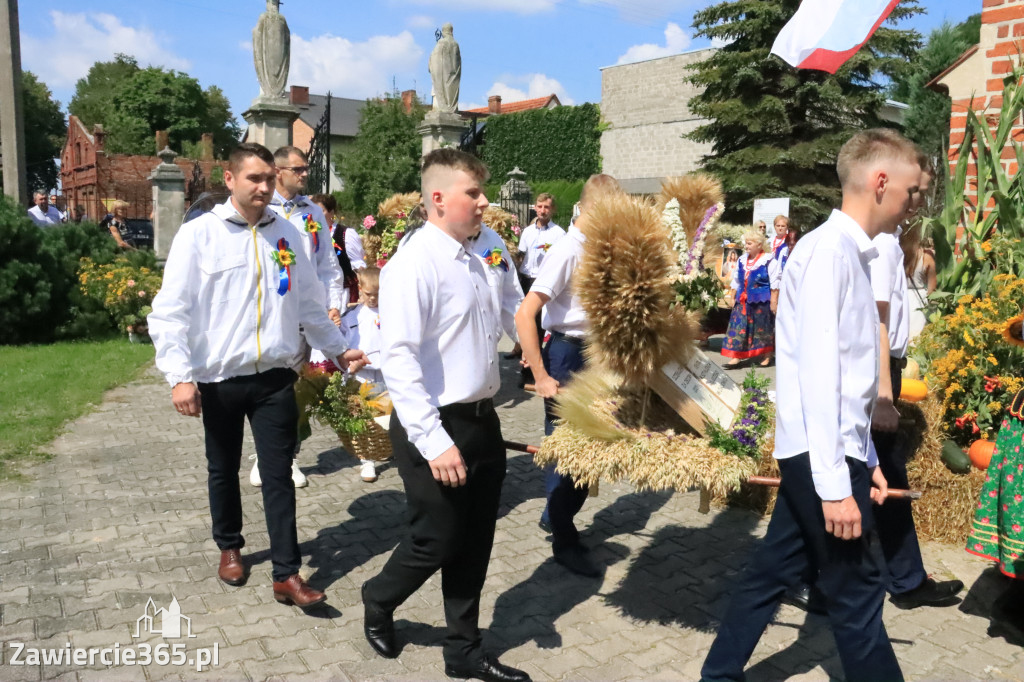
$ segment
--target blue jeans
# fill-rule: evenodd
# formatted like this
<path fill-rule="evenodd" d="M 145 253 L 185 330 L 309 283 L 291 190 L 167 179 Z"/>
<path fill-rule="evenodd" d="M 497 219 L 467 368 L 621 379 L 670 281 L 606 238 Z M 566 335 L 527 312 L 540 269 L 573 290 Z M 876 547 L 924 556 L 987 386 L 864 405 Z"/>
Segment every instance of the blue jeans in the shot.
<path fill-rule="evenodd" d="M 551 524 L 554 552 L 579 543 L 579 534 L 573 522 L 573 518 L 583 506 L 589 491 L 586 486 L 578 487 L 572 477 L 557 473 L 554 466 L 545 467 L 545 489 L 547 504 L 542 515 L 542 521 Z M 584 367 L 583 346 L 580 340 L 553 331 L 551 338 L 542 353 L 545 368 L 550 376 L 564 385 L 573 375 Z M 545 399 L 545 435 L 551 435 L 554 429 L 553 399 Z"/>

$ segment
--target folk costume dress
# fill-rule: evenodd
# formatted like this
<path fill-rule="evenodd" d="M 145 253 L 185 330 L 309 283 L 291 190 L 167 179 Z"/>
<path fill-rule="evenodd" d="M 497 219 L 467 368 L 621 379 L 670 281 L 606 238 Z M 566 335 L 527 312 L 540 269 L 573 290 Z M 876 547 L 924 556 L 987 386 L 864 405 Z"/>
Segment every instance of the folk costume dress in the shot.
<path fill-rule="evenodd" d="M 780 270 L 777 262 L 770 253 L 763 253 L 753 260 L 746 253 L 740 258 L 733 278 L 732 287 L 735 292 L 735 304 L 730 319 L 726 338 L 721 352 L 723 356 L 742 360 L 766 355 L 774 351 L 774 316 L 770 308 L 771 291 L 779 288 Z"/>
<path fill-rule="evenodd" d="M 995 448 L 987 470 L 987 478 L 980 495 L 966 548 L 969 553 L 997 562 L 1002 572 L 1009 577 L 1024 578 L 1024 451 L 1024 391 L 1017 394 L 998 433 Z"/>

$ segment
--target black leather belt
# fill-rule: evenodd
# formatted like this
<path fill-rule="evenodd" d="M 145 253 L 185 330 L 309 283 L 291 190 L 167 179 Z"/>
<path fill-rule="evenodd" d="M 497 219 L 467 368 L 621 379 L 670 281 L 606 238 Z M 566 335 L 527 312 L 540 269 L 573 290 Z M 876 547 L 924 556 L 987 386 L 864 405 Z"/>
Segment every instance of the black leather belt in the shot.
<path fill-rule="evenodd" d="M 558 341 L 563 341 L 582 347 L 584 344 L 584 337 L 579 337 L 571 336 L 561 332 L 555 331 L 550 331 L 551 341 L 560 340 Z"/>
<path fill-rule="evenodd" d="M 465 416 L 480 417 L 488 414 L 494 411 L 494 402 L 492 398 L 486 398 L 475 402 L 465 403 L 455 403 L 439 407 L 439 412 L 455 415 Z"/>

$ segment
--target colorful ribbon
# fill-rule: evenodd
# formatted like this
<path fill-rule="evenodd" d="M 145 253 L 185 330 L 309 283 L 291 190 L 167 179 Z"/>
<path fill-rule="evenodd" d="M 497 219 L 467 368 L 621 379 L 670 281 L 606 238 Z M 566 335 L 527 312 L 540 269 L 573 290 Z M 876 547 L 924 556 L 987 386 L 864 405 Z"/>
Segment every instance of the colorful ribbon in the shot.
<path fill-rule="evenodd" d="M 283 296 L 291 289 L 290 270 L 290 265 L 295 263 L 295 253 L 289 248 L 289 244 L 285 238 L 279 238 L 277 245 L 277 251 L 271 253 L 271 257 L 279 268 L 279 278 L 278 293 Z"/>
<path fill-rule="evenodd" d="M 491 250 L 482 252 L 481 256 L 488 265 L 493 268 L 501 267 L 506 273 L 509 270 L 507 262 L 502 258 L 502 251 L 500 247 L 495 247 Z"/>
<path fill-rule="evenodd" d="M 303 217 L 304 225 L 305 229 L 312 237 L 314 248 L 314 253 L 318 252 L 320 244 L 319 239 L 319 231 L 322 229 L 320 223 L 314 219 L 312 213 L 306 213 Z"/>

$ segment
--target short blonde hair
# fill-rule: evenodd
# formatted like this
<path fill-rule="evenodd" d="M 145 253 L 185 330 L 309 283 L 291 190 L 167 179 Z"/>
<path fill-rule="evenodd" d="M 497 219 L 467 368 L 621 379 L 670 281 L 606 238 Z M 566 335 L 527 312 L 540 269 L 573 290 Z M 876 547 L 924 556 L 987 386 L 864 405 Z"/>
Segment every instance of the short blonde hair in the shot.
<path fill-rule="evenodd" d="M 786 223 L 788 228 L 789 222 L 789 217 L 782 214 L 778 214 L 773 220 L 773 225 L 779 221 L 779 219 L 783 219 Z"/>
<path fill-rule="evenodd" d="M 369 266 L 356 272 L 360 288 L 361 289 L 372 287 L 377 287 L 379 290 L 379 285 L 380 269 L 375 266 Z"/>
<path fill-rule="evenodd" d="M 115 200 L 111 205 L 111 213 L 115 212 L 120 209 L 124 209 L 126 211 L 130 206 L 129 202 L 122 200 Z"/>
<path fill-rule="evenodd" d="M 742 240 L 745 242 L 749 240 L 760 244 L 763 252 L 768 250 L 768 244 L 767 239 L 761 228 L 755 225 L 745 230 L 742 236 Z"/>
<path fill-rule="evenodd" d="M 837 161 L 837 170 L 841 185 L 845 188 L 854 181 L 855 170 L 868 164 L 884 160 L 919 165 L 919 151 L 915 144 L 893 129 L 876 128 L 862 131 L 856 134 L 844 144 L 839 153 Z"/>
<path fill-rule="evenodd" d="M 590 206 L 601 198 L 622 193 L 622 188 L 618 181 L 610 175 L 604 174 L 594 174 L 587 180 L 582 189 L 579 201 L 581 211 Z"/>

